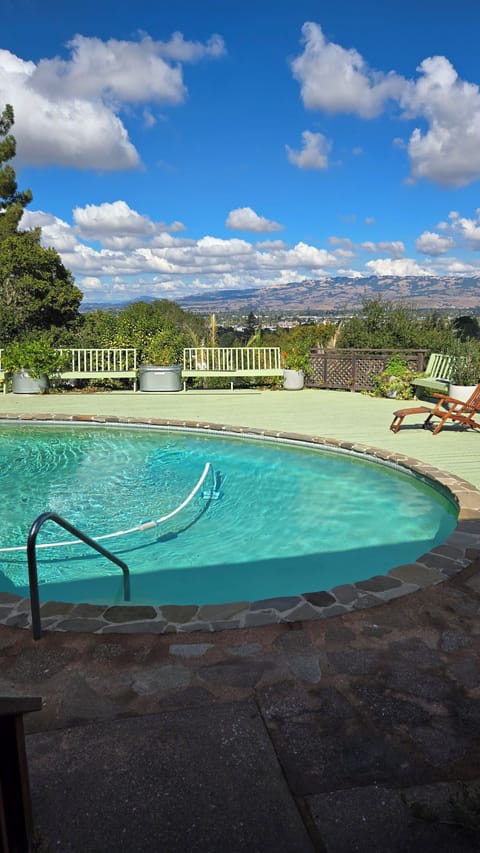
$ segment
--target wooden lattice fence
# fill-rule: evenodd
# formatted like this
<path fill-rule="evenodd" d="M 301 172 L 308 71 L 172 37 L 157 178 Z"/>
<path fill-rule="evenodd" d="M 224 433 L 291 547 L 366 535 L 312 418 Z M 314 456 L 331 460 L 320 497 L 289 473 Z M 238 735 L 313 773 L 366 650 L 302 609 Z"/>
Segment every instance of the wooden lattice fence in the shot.
<path fill-rule="evenodd" d="M 427 351 L 408 349 L 403 350 L 395 349 L 382 350 L 374 349 L 338 349 L 323 351 L 319 349 L 313 349 L 311 353 L 312 372 L 307 381 L 308 386 L 335 389 L 343 389 L 352 391 L 373 390 L 373 377 L 381 373 L 389 359 L 393 356 L 399 356 L 404 358 L 411 370 L 417 372 L 423 372 Z"/>

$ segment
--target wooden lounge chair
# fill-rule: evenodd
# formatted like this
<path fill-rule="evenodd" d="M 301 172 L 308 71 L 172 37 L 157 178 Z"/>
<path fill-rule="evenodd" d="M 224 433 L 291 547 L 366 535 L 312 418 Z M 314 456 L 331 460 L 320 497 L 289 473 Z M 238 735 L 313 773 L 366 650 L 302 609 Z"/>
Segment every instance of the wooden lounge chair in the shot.
<path fill-rule="evenodd" d="M 463 402 L 449 396 L 437 393 L 434 396 L 438 398 L 438 402 L 428 415 L 423 425 L 425 429 L 431 427 L 431 420 L 434 416 L 439 418 L 439 422 L 433 427 L 433 435 L 437 434 L 448 421 L 459 422 L 464 427 L 480 428 L 480 421 L 475 421 L 474 416 L 480 412 L 480 382 L 467 401 Z"/>

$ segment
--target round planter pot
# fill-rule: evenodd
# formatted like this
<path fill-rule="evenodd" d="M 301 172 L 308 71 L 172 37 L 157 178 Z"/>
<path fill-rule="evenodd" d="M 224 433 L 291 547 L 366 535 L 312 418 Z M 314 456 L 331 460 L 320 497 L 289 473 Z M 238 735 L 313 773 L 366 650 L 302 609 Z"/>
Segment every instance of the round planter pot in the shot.
<path fill-rule="evenodd" d="M 301 370 L 294 370 L 285 368 L 283 371 L 283 386 L 285 390 L 299 390 L 303 389 L 304 385 L 304 372 Z"/>
<path fill-rule="evenodd" d="M 30 376 L 27 370 L 23 370 L 13 373 L 12 380 L 12 389 L 13 393 L 21 393 L 30 394 L 45 393 L 49 387 L 48 377 L 46 375 L 42 375 L 38 378 L 34 378 Z"/>
<path fill-rule="evenodd" d="M 139 367 L 139 383 L 140 391 L 147 392 L 173 392 L 181 390 L 181 365 L 159 366 L 146 364 Z"/>
<path fill-rule="evenodd" d="M 466 402 L 477 387 L 476 385 L 457 385 L 450 383 L 449 386 L 449 396 L 462 402 Z"/>
<path fill-rule="evenodd" d="M 398 395 L 398 391 L 396 390 L 388 390 L 385 392 L 385 396 L 388 398 L 392 399 L 396 399 Z"/>

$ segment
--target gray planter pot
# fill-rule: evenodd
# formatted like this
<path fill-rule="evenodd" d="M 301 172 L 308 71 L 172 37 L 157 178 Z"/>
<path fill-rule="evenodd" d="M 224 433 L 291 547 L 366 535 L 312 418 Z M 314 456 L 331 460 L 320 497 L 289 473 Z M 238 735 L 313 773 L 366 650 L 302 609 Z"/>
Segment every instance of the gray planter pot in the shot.
<path fill-rule="evenodd" d="M 47 391 L 49 387 L 48 377 L 46 375 L 42 375 L 38 378 L 34 378 L 30 376 L 27 370 L 21 370 L 14 373 L 12 377 L 12 389 L 13 393 L 19 393 L 30 394 L 43 393 Z"/>
<path fill-rule="evenodd" d="M 285 368 L 283 372 L 284 381 L 283 386 L 285 390 L 299 390 L 303 389 L 304 385 L 304 372 L 301 370 L 294 370 Z"/>
<path fill-rule="evenodd" d="M 140 391 L 147 392 L 173 392 L 180 391 L 182 386 L 181 381 L 181 365 L 159 366 L 147 364 L 139 367 L 139 383 Z"/>

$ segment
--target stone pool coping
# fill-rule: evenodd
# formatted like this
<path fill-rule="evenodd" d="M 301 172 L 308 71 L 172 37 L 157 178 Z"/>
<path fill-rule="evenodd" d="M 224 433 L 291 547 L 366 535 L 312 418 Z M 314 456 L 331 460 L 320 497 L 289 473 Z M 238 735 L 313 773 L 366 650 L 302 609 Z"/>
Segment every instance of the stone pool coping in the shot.
<path fill-rule="evenodd" d="M 71 604 L 63 602 L 45 602 L 41 604 L 42 630 L 100 633 L 188 633 L 198 631 L 207 632 L 324 618 L 379 605 L 429 586 L 448 580 L 470 565 L 480 554 L 480 491 L 467 481 L 406 455 L 352 442 L 304 434 L 184 420 L 83 415 L 23 414 L 0 413 L 0 421 L 58 423 L 83 423 L 177 429 L 257 439 L 266 439 L 339 450 L 390 464 L 414 473 L 444 488 L 459 506 L 458 522 L 455 530 L 442 545 L 421 556 L 413 563 L 392 568 L 387 574 L 321 591 L 249 602 L 235 602 L 207 605 L 168 605 L 164 606 Z M 0 624 L 31 629 L 30 600 L 7 592 L 0 592 Z"/>

